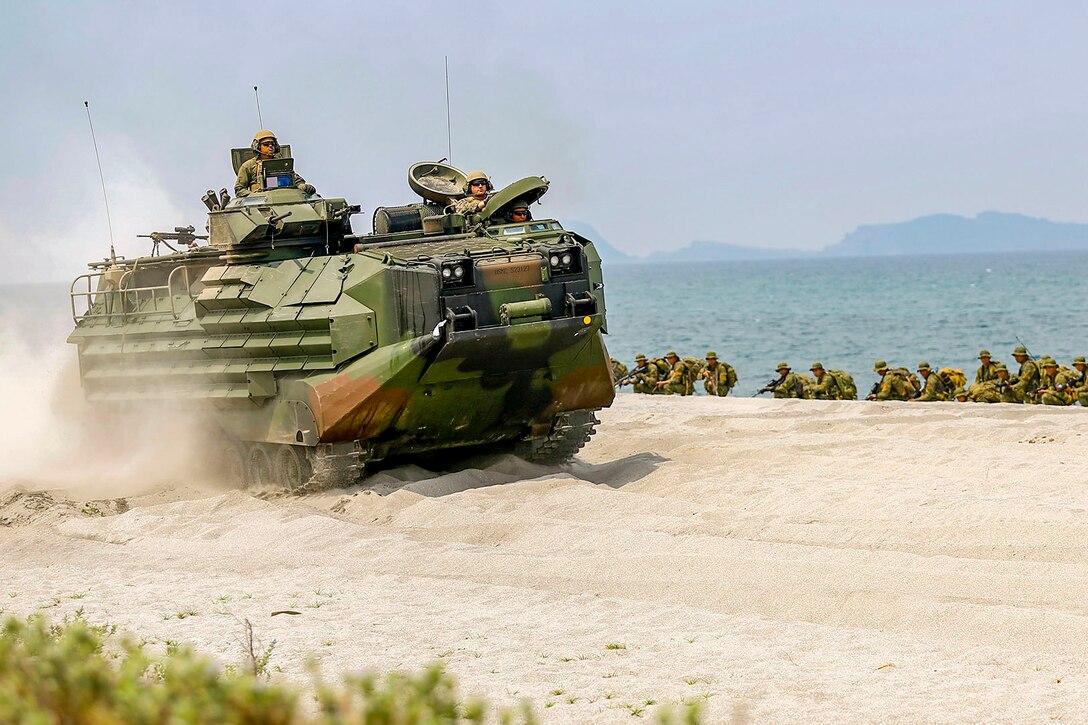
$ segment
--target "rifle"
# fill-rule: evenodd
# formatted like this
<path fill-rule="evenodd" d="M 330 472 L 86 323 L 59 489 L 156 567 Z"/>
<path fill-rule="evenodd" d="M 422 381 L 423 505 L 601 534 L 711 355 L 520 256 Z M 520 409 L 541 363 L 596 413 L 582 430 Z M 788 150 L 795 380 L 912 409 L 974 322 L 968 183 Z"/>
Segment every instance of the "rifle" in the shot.
<path fill-rule="evenodd" d="M 153 242 L 152 256 L 158 256 L 158 244 L 163 244 L 174 253 L 179 251 L 168 242 L 174 241 L 191 249 L 195 247 L 198 239 L 204 240 L 208 239 L 208 235 L 198 235 L 194 234 L 195 228 L 191 225 L 186 227 L 175 227 L 173 232 L 154 232 L 144 235 L 137 235 L 138 238 L 150 238 Z"/>
<path fill-rule="evenodd" d="M 786 376 L 782 376 L 776 380 L 769 381 L 767 385 L 757 391 L 752 397 L 755 397 L 764 393 L 773 391 L 786 380 Z"/>
<path fill-rule="evenodd" d="M 631 381 L 637 376 L 646 372 L 649 367 L 644 365 L 625 375 L 616 381 L 616 386 L 619 387 L 624 385 Z"/>
<path fill-rule="evenodd" d="M 869 393 L 866 398 L 868 400 L 874 400 L 880 388 L 883 378 L 877 380 L 873 385 Z"/>
<path fill-rule="evenodd" d="M 717 383 L 715 371 L 711 371 L 708 367 L 703 370 L 703 376 L 707 381 L 707 392 L 711 395 L 717 395 Z"/>

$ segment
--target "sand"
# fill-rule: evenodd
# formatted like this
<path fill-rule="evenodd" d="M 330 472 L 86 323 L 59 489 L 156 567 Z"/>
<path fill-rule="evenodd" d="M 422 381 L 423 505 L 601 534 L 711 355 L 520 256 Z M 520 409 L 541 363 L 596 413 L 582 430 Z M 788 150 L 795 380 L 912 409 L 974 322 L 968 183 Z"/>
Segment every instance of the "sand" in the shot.
<path fill-rule="evenodd" d="M 0 604 L 6 614 L 63 616 L 81 610 L 91 622 L 110 623 L 152 642 L 186 641 L 228 663 L 241 663 L 242 620 L 249 618 L 263 642 L 277 641 L 270 662 L 275 679 L 307 683 L 307 660 L 316 659 L 329 680 L 346 671 L 410 669 L 441 660 L 468 692 L 504 705 L 530 698 L 545 722 L 630 722 L 634 710 L 650 721 L 659 703 L 702 699 L 708 722 L 911 721 L 1084 722 L 1088 686 L 1088 411 L 1021 406 L 664 398 L 624 395 L 602 415 L 601 429 L 572 467 L 537 467 L 507 456 L 479 459 L 464 470 L 439 474 L 408 466 L 380 472 L 363 487 L 298 498 L 225 490 L 172 479 L 110 492 L 95 472 L 93 501 L 77 484 L 61 491 L 31 476 L 0 487 Z"/>

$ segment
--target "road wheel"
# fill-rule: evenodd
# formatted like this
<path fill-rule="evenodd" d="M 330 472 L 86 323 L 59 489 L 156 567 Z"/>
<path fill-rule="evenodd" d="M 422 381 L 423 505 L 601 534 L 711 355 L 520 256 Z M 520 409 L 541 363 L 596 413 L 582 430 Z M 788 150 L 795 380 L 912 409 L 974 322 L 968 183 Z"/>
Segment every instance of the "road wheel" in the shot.
<path fill-rule="evenodd" d="M 218 470 L 216 474 L 218 478 L 233 486 L 243 487 L 247 481 L 246 472 L 246 453 L 243 443 L 234 441 L 222 444 L 218 458 Z"/>
<path fill-rule="evenodd" d="M 274 480 L 287 490 L 292 491 L 308 482 L 313 474 L 312 467 L 308 460 L 306 448 L 301 446 L 281 445 L 275 453 L 273 464 Z"/>
<path fill-rule="evenodd" d="M 250 451 L 245 471 L 245 478 L 248 485 L 265 486 L 273 483 L 272 461 L 267 447 L 260 444 L 255 444 Z"/>

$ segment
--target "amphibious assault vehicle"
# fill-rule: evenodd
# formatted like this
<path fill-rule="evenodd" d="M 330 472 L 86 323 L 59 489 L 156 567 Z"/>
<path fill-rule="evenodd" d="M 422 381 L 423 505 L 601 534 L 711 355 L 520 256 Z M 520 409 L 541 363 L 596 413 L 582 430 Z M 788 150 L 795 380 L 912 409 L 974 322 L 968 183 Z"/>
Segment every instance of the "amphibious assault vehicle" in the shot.
<path fill-rule="evenodd" d="M 409 186 L 423 198 L 419 203 L 376 209 L 371 234 L 353 234 L 349 218 L 360 210 L 343 199 L 309 195 L 283 181 L 292 170 L 287 146 L 281 163 L 264 165 L 264 190 L 239 199 L 208 191 L 208 245 L 196 245 L 192 227 L 149 235 L 156 245 L 151 256 L 90 263 L 91 271 L 74 279 L 70 292 L 83 389 L 87 400 L 106 407 L 181 406 L 207 414 L 213 449 L 207 455 L 224 475 L 237 482 L 279 485 L 299 492 L 357 481 L 368 463 L 390 457 L 482 444 L 508 446 L 526 459 L 553 464 L 569 460 L 594 433 L 595 411 L 610 405 L 615 392 L 605 343 L 605 303 L 600 258 L 591 241 L 548 219 L 510 223 L 511 207 L 538 201 L 549 186 L 543 177 L 526 177 L 492 194 L 479 214 L 453 214 L 452 203 L 463 196 L 464 173 L 444 163 L 418 163 L 409 170 Z M 236 171 L 250 149 L 235 149 L 232 155 Z M 157 254 L 161 242 L 171 253 Z"/>

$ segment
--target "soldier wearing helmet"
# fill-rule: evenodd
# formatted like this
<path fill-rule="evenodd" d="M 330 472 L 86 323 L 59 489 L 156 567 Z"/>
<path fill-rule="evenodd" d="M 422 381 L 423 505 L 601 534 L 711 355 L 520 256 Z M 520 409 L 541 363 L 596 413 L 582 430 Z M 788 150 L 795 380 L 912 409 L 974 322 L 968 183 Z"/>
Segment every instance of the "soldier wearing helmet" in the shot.
<path fill-rule="evenodd" d="M 262 162 L 277 157 L 280 150 L 280 146 L 274 132 L 264 129 L 255 133 L 251 145 L 255 155 L 240 166 L 235 186 L 235 196 L 242 197 L 262 190 Z M 312 194 L 316 192 L 315 188 L 294 172 L 292 180 L 294 186 L 308 194 Z"/>
<path fill-rule="evenodd" d="M 485 171 L 478 170 L 470 172 L 467 176 L 463 192 L 467 195 L 453 204 L 453 212 L 461 214 L 475 214 L 484 208 L 488 195 L 494 188 Z"/>
<path fill-rule="evenodd" d="M 518 200 L 512 204 L 504 214 L 505 221 L 509 223 L 520 223 L 530 221 L 532 218 L 529 206 L 524 200 Z"/>

